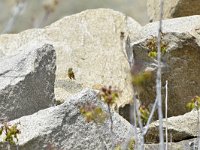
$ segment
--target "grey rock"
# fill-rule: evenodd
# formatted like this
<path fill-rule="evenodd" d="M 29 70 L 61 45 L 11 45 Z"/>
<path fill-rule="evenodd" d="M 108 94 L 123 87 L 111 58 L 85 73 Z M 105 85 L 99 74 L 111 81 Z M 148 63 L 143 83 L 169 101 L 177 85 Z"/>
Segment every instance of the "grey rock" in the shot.
<path fill-rule="evenodd" d="M 49 107 L 54 99 L 54 92 L 55 72 L 56 68 L 55 63 L 56 59 L 55 52 L 54 48 L 50 45 L 47 44 L 39 48 L 31 47 L 27 47 L 27 49 L 23 49 L 16 55 L 10 56 L 6 56 L 0 59 L 0 120 L 10 120 L 18 118 L 25 115 L 29 115 L 34 113 L 39 110 Z"/>
<path fill-rule="evenodd" d="M 110 120 L 106 119 L 105 123 L 101 124 L 96 124 L 92 122 L 87 123 L 84 117 L 80 113 L 80 106 L 82 106 L 89 103 L 101 107 L 107 114 L 108 112 L 107 106 L 100 100 L 95 91 L 88 89 L 86 89 L 81 92 L 73 96 L 60 105 L 41 110 L 34 114 L 29 116 L 25 116 L 8 123 L 11 124 L 20 122 L 19 127 L 21 133 L 18 138 L 19 140 L 19 150 L 45 150 L 50 145 L 56 149 L 61 149 L 68 150 L 66 149 L 80 150 L 84 149 L 91 150 L 96 150 L 111 149 L 112 145 L 114 146 L 129 139 L 129 138 L 134 136 L 132 126 L 125 120 L 121 116 L 114 112 L 112 112 L 113 120 L 113 134 L 111 134 L 110 129 Z"/>
<path fill-rule="evenodd" d="M 164 130 L 166 127 L 166 123 L 168 127 L 168 141 L 172 140 L 174 142 L 179 142 L 183 140 L 191 139 L 198 136 L 198 111 L 193 110 L 193 111 L 187 113 L 183 115 L 172 117 L 168 118 L 167 123 L 165 119 L 163 119 L 163 124 Z M 146 136 L 146 142 L 149 143 L 158 143 L 159 139 L 159 121 L 154 121 L 156 122 L 151 123 L 149 127 L 149 129 Z"/>
<path fill-rule="evenodd" d="M 169 1 L 164 1 L 164 6 L 163 15 L 164 19 L 169 18 L 175 18 L 185 16 L 200 15 L 200 5 L 199 0 L 167 0 Z M 150 22 L 151 21 L 159 20 L 160 14 L 160 6 L 159 8 L 160 1 L 158 0 L 147 0 L 147 11 L 149 18 Z"/>
<path fill-rule="evenodd" d="M 163 101 L 165 97 L 165 82 L 167 79 L 169 84 L 168 93 L 168 116 L 181 115 L 187 112 L 186 105 L 193 97 L 199 94 L 200 88 L 199 86 L 200 82 L 199 76 L 200 70 L 199 66 L 200 62 L 200 48 L 195 37 L 188 33 L 178 33 L 168 32 L 163 35 L 163 42 L 167 43 L 167 49 L 166 53 L 162 57 L 162 89 Z M 133 44 L 133 50 L 135 66 L 140 66 L 140 71 L 151 70 L 153 76 L 150 81 L 146 84 L 141 86 L 139 90 L 138 94 L 143 104 L 148 105 L 154 104 L 155 96 L 155 90 L 156 64 L 155 60 L 148 56 L 148 48 L 147 46 L 148 40 L 152 38 L 150 35 L 148 38 L 138 41 Z"/>
<path fill-rule="evenodd" d="M 168 149 L 173 150 L 198 150 L 198 139 L 196 138 L 192 138 L 194 139 L 184 140 L 180 142 L 169 142 L 168 145 Z M 159 144 L 146 144 L 145 146 L 145 150 L 159 150 Z"/>
<path fill-rule="evenodd" d="M 141 25 L 131 18 L 119 12 L 109 9 L 92 9 L 94 10 L 89 10 L 70 16 L 65 17 L 47 27 L 40 29 L 33 29 L 22 32 L 18 34 L 8 34 L 0 35 L 0 51 L 6 56 L 13 55 L 18 53 L 18 48 L 26 44 L 34 42 L 36 45 L 47 42 L 51 44 L 55 47 L 57 59 L 56 62 L 57 67 L 56 74 L 56 78 L 55 95 L 57 100 L 64 100 L 66 96 L 69 96 L 81 91 L 84 88 L 89 87 L 87 88 L 99 89 L 100 86 L 109 85 L 115 86 L 122 91 L 120 99 L 117 105 L 122 106 L 130 101 L 132 94 L 132 89 L 130 84 L 131 80 L 129 63 L 127 62 L 125 47 L 127 36 L 129 35 L 131 40 L 135 40 L 138 38 L 141 27 Z M 71 80 L 67 75 L 68 68 L 73 68 L 76 80 Z M 122 32 L 124 32 L 124 38 L 120 38 Z"/>
<path fill-rule="evenodd" d="M 189 32 L 191 34 L 196 37 L 198 36 L 199 37 L 200 35 L 198 32 L 200 28 L 199 21 L 200 23 L 200 15 L 197 15 L 193 16 L 184 17 L 169 19 L 163 20 L 162 27 L 162 31 L 163 33 L 172 32 L 185 33 Z M 157 36 L 158 32 L 158 28 L 159 22 L 158 21 L 154 22 L 144 25 L 140 31 L 140 39 L 146 38 L 152 35 L 155 36 Z"/>

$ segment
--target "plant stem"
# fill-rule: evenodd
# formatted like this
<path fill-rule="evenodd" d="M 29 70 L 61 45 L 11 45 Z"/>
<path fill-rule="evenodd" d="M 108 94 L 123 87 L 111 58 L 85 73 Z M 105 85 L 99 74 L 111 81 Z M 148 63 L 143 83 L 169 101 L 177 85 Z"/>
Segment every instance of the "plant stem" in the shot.
<path fill-rule="evenodd" d="M 112 134 L 113 132 L 113 123 L 111 111 L 110 105 L 108 105 L 108 108 L 110 120 L 111 125 L 110 126 L 110 130 Z"/>
<path fill-rule="evenodd" d="M 133 105 L 133 117 L 134 127 L 135 137 L 136 147 L 134 148 L 138 149 L 138 140 L 137 127 L 137 123 L 136 110 L 134 103 Z M 132 119 L 132 111 L 130 111 L 131 115 L 130 115 Z M 131 110 L 132 110 L 132 109 L 131 108 Z"/>
<path fill-rule="evenodd" d="M 168 148 L 168 116 L 167 112 L 168 106 L 168 81 L 166 81 L 166 90 L 165 103 L 165 117 L 166 121 L 165 119 L 166 123 L 165 122 L 166 126 L 165 131 L 166 141 L 166 145 L 165 150 L 169 149 Z"/>
<path fill-rule="evenodd" d="M 10 150 L 10 143 L 8 141 L 7 148 L 9 150 Z"/>
<path fill-rule="evenodd" d="M 172 149 L 172 140 L 173 136 L 172 138 L 172 133 L 170 133 L 170 149 Z"/>
<path fill-rule="evenodd" d="M 164 150 L 164 144 L 163 129 L 163 125 L 162 118 L 163 120 L 162 108 L 162 103 L 161 86 L 161 41 L 162 25 L 163 8 L 163 0 L 160 0 L 160 18 L 158 32 L 158 50 L 157 55 L 158 67 L 157 71 L 156 86 L 156 96 L 158 100 L 158 106 L 159 122 L 159 137 L 160 141 L 159 148 L 160 150 Z"/>
<path fill-rule="evenodd" d="M 143 127 L 141 119 L 141 115 L 140 114 L 137 100 L 135 94 L 134 95 L 134 104 L 136 115 L 136 122 L 137 120 L 140 128 L 140 130 L 143 134 Z M 139 137 L 140 141 L 141 141 L 139 149 L 144 150 L 144 137 L 142 133 Z M 137 128 L 137 125 L 136 126 Z"/>
<path fill-rule="evenodd" d="M 112 150 L 114 147 L 114 142 L 113 138 L 114 134 L 113 129 L 113 123 L 111 111 L 111 108 L 109 104 L 107 104 L 108 108 L 109 115 L 110 119 L 110 130 L 111 134 L 112 146 Z"/>
<path fill-rule="evenodd" d="M 197 108 L 197 116 L 198 114 L 197 119 L 197 124 L 198 128 L 197 126 L 198 132 L 198 150 L 200 150 L 200 125 L 199 127 L 200 123 L 199 120 L 200 122 L 199 117 L 199 108 Z M 198 107 L 198 106 L 197 105 L 197 107 Z"/>
<path fill-rule="evenodd" d="M 158 101 L 157 99 L 156 99 L 153 106 L 150 114 L 146 125 L 144 129 L 143 134 L 144 135 L 147 133 L 150 123 L 153 117 L 154 112 L 155 112 Z"/>

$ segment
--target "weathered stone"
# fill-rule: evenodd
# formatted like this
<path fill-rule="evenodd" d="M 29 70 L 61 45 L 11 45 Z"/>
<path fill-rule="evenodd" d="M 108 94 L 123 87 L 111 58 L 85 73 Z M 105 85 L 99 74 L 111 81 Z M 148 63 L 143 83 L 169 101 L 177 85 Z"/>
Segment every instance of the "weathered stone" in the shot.
<path fill-rule="evenodd" d="M 169 142 L 168 145 L 168 149 L 173 150 L 194 150 L 198 149 L 198 139 L 196 138 L 188 140 L 184 140 L 180 142 Z M 146 144 L 145 146 L 145 150 L 159 150 L 159 144 Z"/>
<path fill-rule="evenodd" d="M 186 33 L 188 32 L 199 39 L 200 39 L 200 24 L 199 26 L 200 19 L 200 15 L 196 15 L 196 16 L 183 17 L 179 18 L 169 19 L 163 20 L 162 27 L 163 34 L 164 33 L 171 32 Z M 140 34 L 139 38 L 141 39 L 146 38 L 153 35 L 153 36 L 157 36 L 158 32 L 158 27 L 159 23 L 158 21 L 156 22 L 150 23 L 142 27 L 141 31 L 140 29 Z"/>
<path fill-rule="evenodd" d="M 172 140 L 174 142 L 178 142 L 184 140 L 193 138 L 198 136 L 198 111 L 194 111 L 194 110 L 190 112 L 183 115 L 172 117 L 168 118 L 167 127 L 168 125 L 168 141 Z M 149 129 L 146 136 L 146 142 L 149 143 L 158 143 L 159 141 L 159 121 L 154 121 L 156 122 L 151 123 L 149 127 Z M 163 119 L 163 126 L 165 129 L 166 125 L 166 121 L 167 120 Z M 171 136 L 171 140 L 170 138 Z"/>
<path fill-rule="evenodd" d="M 20 122 L 18 128 L 20 129 L 21 133 L 18 138 L 19 140 L 19 150 L 32 150 L 47 149 L 50 145 L 56 149 L 71 149 L 75 150 L 82 149 L 92 150 L 111 149 L 112 143 L 114 147 L 117 144 L 125 142 L 130 138 L 134 136 L 133 133 L 133 127 L 125 120 L 121 116 L 114 112 L 112 112 L 113 124 L 113 134 L 111 134 L 110 129 L 110 123 L 109 116 L 106 120 L 105 123 L 98 125 L 92 122 L 87 123 L 84 117 L 80 113 L 80 107 L 86 104 L 90 104 L 95 105 L 101 107 L 107 114 L 108 112 L 107 106 L 98 98 L 97 93 L 92 90 L 87 89 L 70 98 L 60 105 L 46 109 L 40 111 L 32 115 L 22 117 L 13 121 L 9 122 L 9 124 Z"/>
<path fill-rule="evenodd" d="M 199 15 L 200 15 L 200 5 L 199 0 L 166 0 L 168 1 L 164 1 L 163 18 L 173 18 L 186 16 Z M 147 10 L 150 22 L 151 21 L 159 20 L 160 14 L 160 1 L 158 0 L 148 0 L 147 3 Z"/>
<path fill-rule="evenodd" d="M 25 49 L 20 49 L 21 51 L 16 55 L 10 56 L 6 56 L 0 59 L 0 120 L 10 120 L 18 118 L 25 115 L 29 115 L 41 109 L 48 108 L 54 99 L 54 92 L 55 72 L 56 68 L 55 66 L 56 56 L 54 48 L 50 45 L 46 44 L 46 45 L 39 47 L 30 46 Z"/>
<path fill-rule="evenodd" d="M 166 49 L 167 47 L 167 51 L 162 57 L 162 78 L 163 100 L 165 93 L 165 82 L 167 79 L 169 84 L 168 93 L 168 115 L 171 116 L 184 114 L 187 110 L 186 109 L 186 104 L 195 96 L 199 94 L 200 88 L 198 85 L 200 85 L 200 80 L 199 78 L 200 70 L 199 66 L 200 62 L 200 47 L 198 44 L 198 39 L 188 33 L 181 33 L 165 32 L 163 37 L 163 41 L 167 44 Z M 148 51 L 147 44 L 149 40 L 153 36 L 149 36 L 148 38 L 140 40 L 140 41 L 133 43 L 133 50 L 134 60 L 135 66 L 140 66 L 140 70 L 141 72 L 145 70 L 151 70 L 154 75 L 153 79 L 147 84 L 143 85 L 139 92 L 139 96 L 142 102 L 146 105 L 150 105 L 154 102 L 155 98 L 155 84 L 156 86 L 155 80 L 156 70 L 155 63 L 154 59 L 150 58 L 148 55 Z"/>
<path fill-rule="evenodd" d="M 141 27 L 137 22 L 121 13 L 108 9 L 98 9 L 94 10 L 88 10 L 81 13 L 66 17 L 43 29 L 34 29 L 25 31 L 18 34 L 10 35 L 0 35 L 0 52 L 4 55 L 9 55 L 18 53 L 17 49 L 22 45 L 35 41 L 36 44 L 42 43 L 47 41 L 55 47 L 57 58 L 56 85 L 55 94 L 57 99 L 63 99 L 67 96 L 72 95 L 86 87 L 94 88 L 106 85 L 110 85 L 118 87 L 119 89 L 123 91 L 118 104 L 119 106 L 129 102 L 131 98 L 132 92 L 130 82 L 129 65 L 125 55 L 125 44 L 127 35 L 129 35 L 132 40 L 137 40 Z M 75 80 L 72 81 L 68 78 L 67 73 L 68 68 L 73 68 L 75 75 Z M 124 39 L 123 37 L 123 33 L 124 31 Z"/>

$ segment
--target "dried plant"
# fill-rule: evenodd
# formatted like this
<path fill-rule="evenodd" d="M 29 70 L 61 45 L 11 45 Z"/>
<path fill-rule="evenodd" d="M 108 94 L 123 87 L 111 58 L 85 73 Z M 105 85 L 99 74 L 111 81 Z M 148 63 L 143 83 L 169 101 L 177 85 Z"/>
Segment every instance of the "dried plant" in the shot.
<path fill-rule="evenodd" d="M 98 124 L 99 123 L 101 124 L 105 122 L 103 121 L 105 121 L 107 117 L 106 113 L 102 110 L 103 109 L 93 104 L 87 104 L 85 105 L 80 107 L 80 112 L 85 118 L 88 123 L 93 121 L 94 122 Z"/>
<path fill-rule="evenodd" d="M 156 37 L 157 36 L 152 36 L 152 38 L 148 39 L 146 46 L 148 47 L 148 56 L 152 58 L 156 58 L 157 56 L 157 46 L 158 42 L 157 44 L 158 41 Z M 161 49 L 160 47 L 161 51 L 161 55 L 162 53 L 163 55 L 166 53 L 167 47 L 167 43 L 163 41 L 161 41 Z M 161 32 L 161 40 L 163 36 L 163 35 Z"/>
<path fill-rule="evenodd" d="M 13 124 L 15 125 L 10 125 L 6 122 L 5 122 L 1 125 L 0 130 L 0 136 L 3 136 L 3 141 L 1 142 L 5 143 L 3 142 L 8 142 L 9 144 L 16 145 L 16 142 L 18 142 L 18 134 L 20 134 L 20 130 L 18 128 L 18 124 L 20 123 Z"/>

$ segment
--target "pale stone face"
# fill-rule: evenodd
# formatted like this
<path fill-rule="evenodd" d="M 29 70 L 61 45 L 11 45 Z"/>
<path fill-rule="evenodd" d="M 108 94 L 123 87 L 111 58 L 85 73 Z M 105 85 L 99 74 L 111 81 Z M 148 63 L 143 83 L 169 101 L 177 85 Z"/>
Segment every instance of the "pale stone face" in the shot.
<path fill-rule="evenodd" d="M 46 109 L 38 111 L 38 112 L 28 116 L 24 116 L 18 119 L 9 122 L 9 124 L 19 123 L 18 128 L 21 132 L 18 137 L 19 141 L 19 150 L 31 150 L 48 149 L 49 144 L 50 144 L 57 149 L 76 149 L 99 150 L 104 149 L 104 147 L 111 149 L 112 145 L 123 144 L 127 144 L 125 143 L 134 137 L 134 130 L 132 126 L 116 112 L 112 112 L 112 116 L 114 124 L 113 129 L 114 133 L 112 135 L 110 132 L 110 120 L 107 118 L 105 119 L 103 124 L 96 124 L 92 122 L 88 123 L 80 112 L 79 107 L 89 103 L 101 108 L 108 115 L 107 109 L 107 105 L 98 99 L 96 91 L 86 89 L 81 92 L 66 100 L 64 104 Z M 2 141 L 2 137 L 0 137 L 0 141 Z M 112 138 L 115 139 L 113 142 Z"/>
<path fill-rule="evenodd" d="M 36 45 L 40 43 L 51 43 L 55 48 L 57 56 L 56 87 L 56 98 L 61 99 L 65 99 L 65 97 L 75 93 L 86 87 L 94 88 L 98 86 L 109 85 L 118 87 L 122 92 L 121 98 L 118 102 L 118 107 L 130 101 L 132 96 L 132 91 L 130 83 L 130 77 L 129 72 L 130 68 L 126 56 L 124 46 L 126 38 L 129 34 L 131 40 L 136 40 L 138 36 L 141 27 L 137 22 L 121 13 L 108 9 L 99 9 L 95 10 L 90 10 L 64 18 L 43 29 L 34 29 L 25 31 L 18 34 L 4 35 L 0 35 L 0 52 L 4 55 L 13 55 L 18 53 L 17 49 L 20 49 L 21 46 L 26 47 L 30 42 Z M 72 81 L 68 78 L 67 74 L 68 68 L 73 68 L 76 80 Z M 122 41 L 120 38 L 120 33 L 124 31 L 125 37 Z"/>
<path fill-rule="evenodd" d="M 164 1 L 164 8 L 163 15 L 164 19 L 169 18 L 174 18 L 186 16 L 199 15 L 200 15 L 200 5 L 199 0 L 168 0 Z M 147 3 L 147 9 L 149 20 L 154 21 L 159 20 L 160 15 L 159 0 L 148 0 Z"/>

